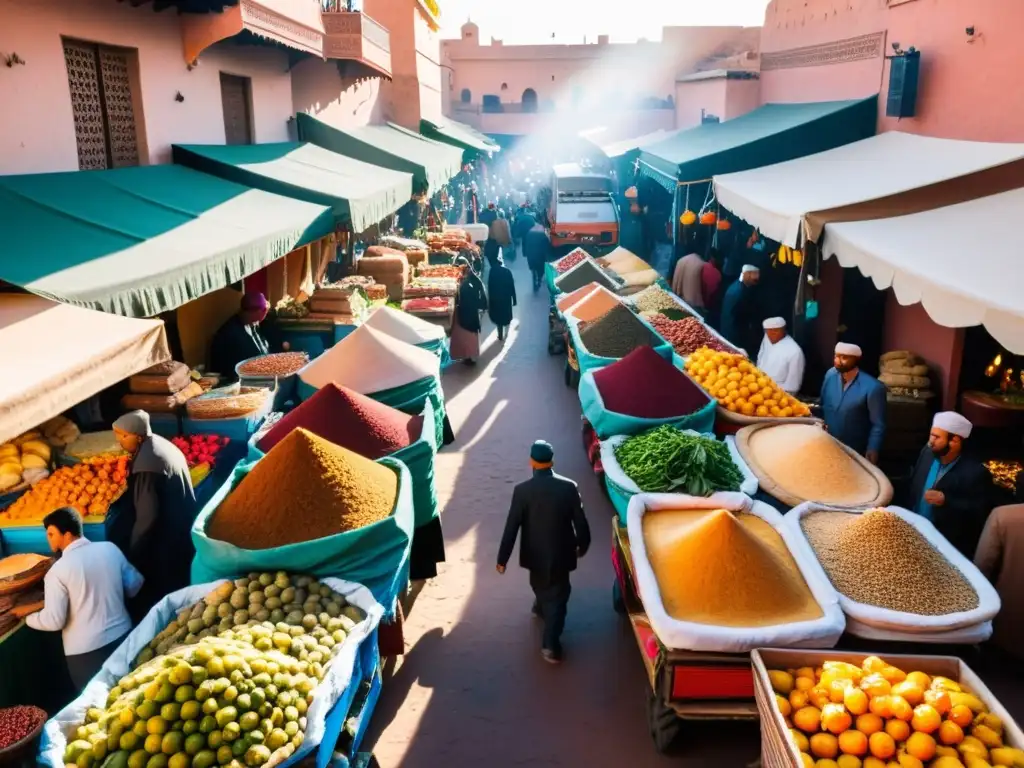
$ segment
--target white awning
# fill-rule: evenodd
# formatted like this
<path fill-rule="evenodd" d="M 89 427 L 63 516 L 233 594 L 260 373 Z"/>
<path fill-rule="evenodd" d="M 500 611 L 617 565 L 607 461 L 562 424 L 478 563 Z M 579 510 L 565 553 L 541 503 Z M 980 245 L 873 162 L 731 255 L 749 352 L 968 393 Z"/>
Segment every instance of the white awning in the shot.
<path fill-rule="evenodd" d="M 0 380 L 0 442 L 9 440 L 76 405 L 107 387 L 151 366 L 170 359 L 163 321 L 158 320 L 134 319 L 50 301 L 32 294 L 0 294 L 0 360 L 4 361 L 5 374 Z"/>
<path fill-rule="evenodd" d="M 885 219 L 830 224 L 825 231 L 821 247 L 826 258 L 835 255 L 842 267 L 856 267 L 882 290 L 892 287 L 899 302 L 904 305 L 920 302 L 935 322 L 946 327 L 966 327 L 982 324 L 999 343 L 1015 354 L 1024 354 L 1024 274 L 1021 267 L 1020 246 L 1016 245 L 1024 210 L 1024 189 L 1020 189 L 922 213 Z"/>
<path fill-rule="evenodd" d="M 714 177 L 716 197 L 723 207 L 759 229 L 765 237 L 796 248 L 802 234 L 817 242 L 823 227 L 833 221 L 865 220 L 912 213 L 1024 186 L 1024 165 L 1009 167 L 999 174 L 984 174 L 963 185 L 963 177 L 1024 160 L 1024 144 L 970 142 L 913 135 L 896 131 L 885 133 L 818 154 L 742 172 Z M 912 190 L 922 190 L 913 201 L 903 195 Z M 943 187 L 942 183 L 957 179 L 953 185 Z M 837 210 L 850 206 L 858 206 L 857 210 Z"/>

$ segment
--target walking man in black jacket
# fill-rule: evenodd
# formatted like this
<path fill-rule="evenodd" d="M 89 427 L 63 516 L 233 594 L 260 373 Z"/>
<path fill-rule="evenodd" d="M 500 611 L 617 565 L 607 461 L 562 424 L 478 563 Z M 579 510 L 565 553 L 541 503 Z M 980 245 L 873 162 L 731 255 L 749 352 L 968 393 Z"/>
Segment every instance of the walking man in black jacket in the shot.
<path fill-rule="evenodd" d="M 576 483 L 553 472 L 553 449 L 546 441 L 536 441 L 529 454 L 534 477 L 515 487 L 509 512 L 497 559 L 497 573 L 504 574 L 521 528 L 520 566 L 530 571 L 530 584 L 536 597 L 532 611 L 544 621 L 542 655 L 545 661 L 556 665 L 562 658 L 561 635 L 563 631 L 571 588 L 569 574 L 577 567 L 577 558 L 585 556 L 590 544 L 590 532 Z"/>

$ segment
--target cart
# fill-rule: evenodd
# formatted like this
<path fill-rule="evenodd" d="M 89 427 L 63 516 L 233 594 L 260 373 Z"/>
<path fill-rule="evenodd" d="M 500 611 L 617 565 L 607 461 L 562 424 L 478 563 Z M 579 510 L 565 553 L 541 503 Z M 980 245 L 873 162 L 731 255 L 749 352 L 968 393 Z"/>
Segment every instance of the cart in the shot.
<path fill-rule="evenodd" d="M 688 720 L 756 720 L 758 715 L 749 653 L 709 653 L 668 649 L 661 644 L 650 625 L 635 586 L 633 566 L 627 531 L 617 518 L 613 523 L 612 548 L 612 562 L 617 577 L 612 590 L 614 610 L 628 618 L 638 645 L 650 686 L 647 696 L 647 716 L 650 735 L 658 752 L 666 753 Z"/>
<path fill-rule="evenodd" d="M 547 348 L 549 355 L 555 355 L 565 353 L 565 340 L 566 326 L 564 321 L 561 317 L 557 307 L 553 306 L 549 309 L 549 326 Z"/>

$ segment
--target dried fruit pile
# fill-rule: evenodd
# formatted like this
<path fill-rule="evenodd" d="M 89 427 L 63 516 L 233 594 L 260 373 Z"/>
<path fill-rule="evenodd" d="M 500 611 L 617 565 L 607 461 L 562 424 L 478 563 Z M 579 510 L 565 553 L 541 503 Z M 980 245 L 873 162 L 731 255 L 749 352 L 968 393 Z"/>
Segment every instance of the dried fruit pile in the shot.
<path fill-rule="evenodd" d="M 648 318 L 650 323 L 661 336 L 672 345 L 676 352 L 682 357 L 687 357 L 699 348 L 707 348 L 715 351 L 728 352 L 734 351 L 718 338 L 702 323 L 694 317 L 688 317 L 681 319 L 673 319 L 661 313 L 655 313 Z"/>
<path fill-rule="evenodd" d="M 241 375 L 254 377 L 287 376 L 295 373 L 309 362 L 309 356 L 303 352 L 284 352 L 268 354 L 248 360 L 239 366 L 238 371 Z"/>
<path fill-rule="evenodd" d="M 4 750 L 24 739 L 39 727 L 47 718 L 46 712 L 36 707 L 30 706 L 14 706 L 0 709 L 0 750 Z"/>
<path fill-rule="evenodd" d="M 465 271 L 464 267 L 448 265 L 424 265 L 417 266 L 416 274 L 421 277 L 426 278 L 453 278 L 457 280 L 461 279 Z"/>
<path fill-rule="evenodd" d="M 58 469 L 48 477 L 40 481 L 4 511 L 0 513 L 0 524 L 7 522 L 31 522 L 40 521 L 49 513 L 61 507 L 68 506 L 75 508 L 82 516 L 101 516 L 106 514 L 110 505 L 125 491 L 129 467 L 129 456 L 96 456 L 73 466 Z"/>
<path fill-rule="evenodd" d="M 907 672 L 871 655 L 859 665 L 841 661 L 826 661 L 819 667 L 768 671 L 776 708 L 789 728 L 788 736 L 801 755 L 802 765 L 875 768 L 894 766 L 901 768 L 975 768 L 1024 765 L 1024 751 L 1006 744 L 1004 723 L 984 702 L 955 680 L 918 671 Z"/>
<path fill-rule="evenodd" d="M 187 436 L 176 436 L 170 440 L 184 455 L 190 468 L 206 463 L 212 467 L 215 463 L 219 452 L 231 442 L 229 438 L 212 434 L 199 434 Z"/>
<path fill-rule="evenodd" d="M 563 274 L 587 258 L 588 254 L 581 249 L 576 249 L 552 265 L 558 274 Z"/>

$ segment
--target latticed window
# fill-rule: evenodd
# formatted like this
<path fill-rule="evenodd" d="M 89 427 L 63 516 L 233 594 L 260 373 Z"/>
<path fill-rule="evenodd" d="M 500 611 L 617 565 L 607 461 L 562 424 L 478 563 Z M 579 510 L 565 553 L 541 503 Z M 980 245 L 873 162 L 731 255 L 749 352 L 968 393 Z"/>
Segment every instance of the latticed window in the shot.
<path fill-rule="evenodd" d="M 107 47 L 80 41 L 64 40 L 64 50 L 74 119 L 80 169 L 85 170 L 114 168 L 139 165 L 138 139 L 132 94 L 131 64 L 133 53 L 127 50 Z"/>

